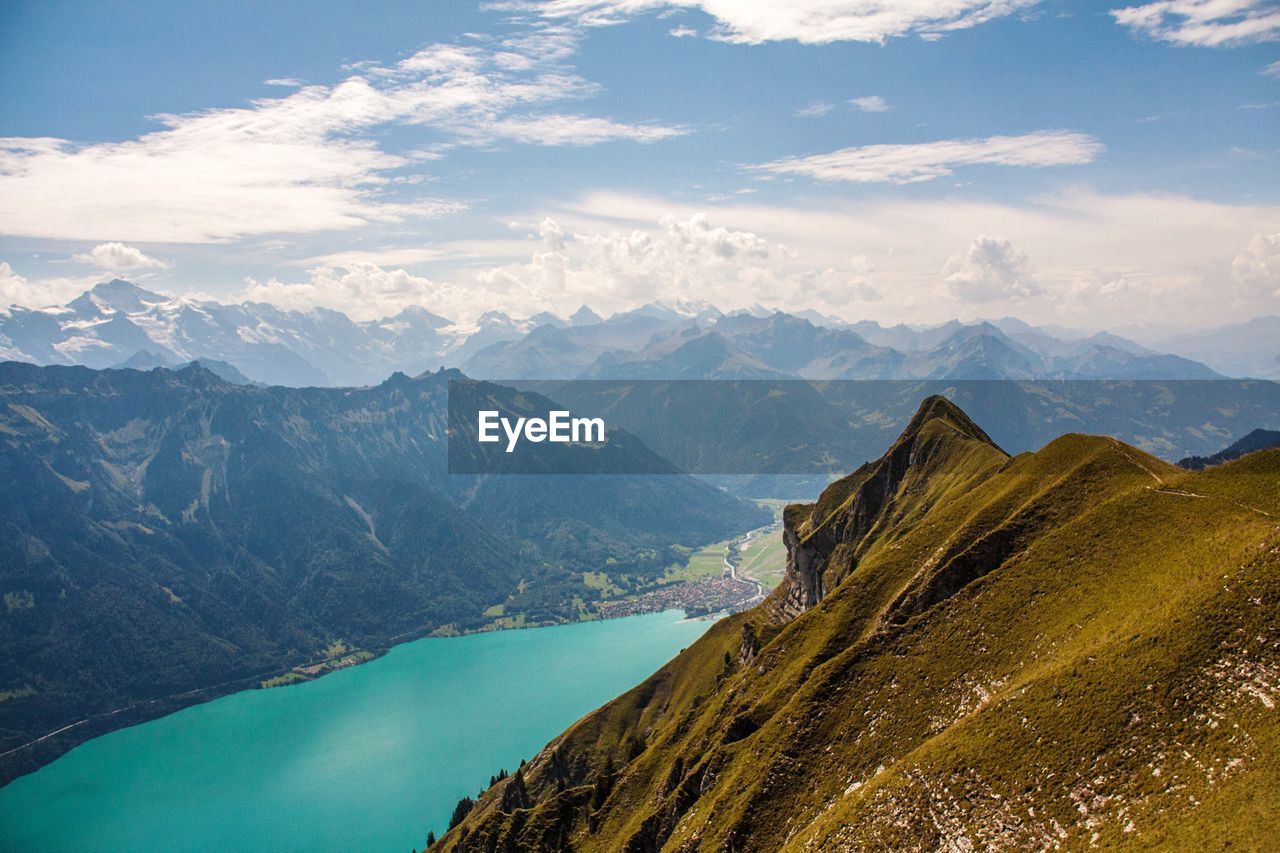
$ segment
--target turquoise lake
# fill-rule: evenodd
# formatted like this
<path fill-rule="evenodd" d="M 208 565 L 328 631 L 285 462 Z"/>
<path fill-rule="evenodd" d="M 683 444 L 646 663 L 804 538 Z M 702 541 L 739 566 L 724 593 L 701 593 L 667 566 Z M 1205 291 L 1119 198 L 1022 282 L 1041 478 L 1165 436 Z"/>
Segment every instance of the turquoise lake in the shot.
<path fill-rule="evenodd" d="M 421 848 L 430 829 L 440 835 L 458 798 L 476 793 L 501 766 L 511 770 L 581 716 L 638 683 L 702 634 L 711 625 L 674 611 L 616 620 L 416 641 L 398 646 L 379 659 L 299 685 L 234 694 L 89 741 L 49 765 L 0 789 L 0 849 L 25 851 L 260 850 L 399 851 Z"/>

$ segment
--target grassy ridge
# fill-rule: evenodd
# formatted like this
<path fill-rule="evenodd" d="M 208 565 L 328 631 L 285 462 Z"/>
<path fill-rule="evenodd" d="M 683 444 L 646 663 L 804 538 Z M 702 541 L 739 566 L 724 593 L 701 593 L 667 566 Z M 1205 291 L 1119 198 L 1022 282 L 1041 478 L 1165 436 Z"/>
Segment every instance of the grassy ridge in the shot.
<path fill-rule="evenodd" d="M 761 608 L 723 621 L 651 679 L 578 723 L 539 754 L 524 770 L 530 802 L 518 809 L 494 790 L 440 843 L 442 849 L 521 849 L 568 844 L 583 850 L 963 849 L 1113 846 L 1266 848 L 1280 828 L 1280 616 L 1280 451 L 1265 451 L 1202 473 L 1191 474 L 1111 439 L 1070 434 L 1035 453 L 1008 458 L 954 406 L 929 401 L 887 456 L 831 486 L 816 504 L 787 510 L 790 562 L 786 581 Z M 785 604 L 800 585 L 823 593 L 796 617 Z"/>

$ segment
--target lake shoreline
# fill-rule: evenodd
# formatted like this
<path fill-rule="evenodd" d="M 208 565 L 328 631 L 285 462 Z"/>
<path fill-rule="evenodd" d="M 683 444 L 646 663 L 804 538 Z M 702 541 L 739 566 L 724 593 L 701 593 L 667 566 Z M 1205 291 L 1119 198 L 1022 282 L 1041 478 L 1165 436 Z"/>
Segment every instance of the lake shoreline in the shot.
<path fill-rule="evenodd" d="M 365 658 L 351 665 L 358 666 L 379 659 L 396 646 L 426 638 L 441 639 L 502 631 L 537 629 L 620 619 L 672 610 L 684 610 L 688 619 L 713 619 L 721 613 L 737 611 L 737 604 L 753 601 L 749 597 L 703 613 L 696 602 L 678 600 L 684 596 L 676 589 L 721 584 L 721 580 L 704 579 L 679 582 L 663 590 L 647 592 L 635 598 L 596 602 L 591 618 L 517 625 L 486 624 L 476 628 L 458 629 L 450 624 L 425 626 L 394 635 L 374 645 L 349 648 L 340 655 L 322 659 L 312 659 L 266 671 L 245 674 L 214 685 L 200 687 L 178 694 L 139 701 L 70 723 L 0 754 L 0 790 L 16 779 L 51 763 L 81 744 L 114 731 L 159 719 L 186 708 L 247 690 L 276 689 L 314 681 L 348 666 L 327 667 L 312 674 L 301 674 L 304 668 L 320 666 L 353 653 L 367 654 Z M 773 527 L 768 525 L 741 534 L 730 541 L 742 543 Z M 712 601 L 726 600 L 725 591 L 717 588 L 710 593 L 694 593 Z M 280 684 L 269 685 L 264 682 L 282 679 Z"/>
<path fill-rule="evenodd" d="M 223 838 L 225 849 L 308 847 L 303 838 L 349 839 L 346 849 L 407 849 L 430 829 L 441 832 L 458 797 L 475 792 L 498 767 L 513 767 L 542 747 L 556 732 L 638 683 L 711 627 L 710 620 L 690 620 L 678 611 L 566 625 L 559 631 L 491 631 L 398 644 L 375 662 L 292 690 L 246 690 L 98 738 L 59 761 L 0 789 L 0 849 L 74 849 L 93 838 L 92 849 L 137 849 L 141 842 L 167 849 L 203 849 Z M 411 828 L 403 846 L 361 842 L 362 833 L 374 840 Z M 280 819 L 302 809 L 313 817 L 302 825 Z M 519 697 L 518 713 L 500 696 Z"/>

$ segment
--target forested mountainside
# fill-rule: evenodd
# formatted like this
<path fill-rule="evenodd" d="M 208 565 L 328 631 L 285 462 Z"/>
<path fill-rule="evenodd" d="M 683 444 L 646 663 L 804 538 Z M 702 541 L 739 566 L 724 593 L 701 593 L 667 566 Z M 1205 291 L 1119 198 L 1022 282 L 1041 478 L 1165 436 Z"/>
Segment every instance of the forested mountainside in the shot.
<path fill-rule="evenodd" d="M 472 630 L 490 621 L 484 610 L 499 605 L 533 623 L 578 619 L 602 593 L 583 574 L 604 571 L 618 587 L 660 574 L 692 548 L 766 523 L 769 514 L 688 477 L 466 477 L 446 475 L 447 382 L 462 376 L 449 370 L 412 379 L 398 374 L 379 386 L 358 390 L 263 388 L 234 384 L 199 366 L 143 372 L 3 363 L 0 370 L 0 582 L 6 609 L 0 617 L 0 753 L 64 726 L 136 703 L 143 705 L 4 757 L 0 767 L 6 777 L 34 766 L 92 733 L 193 700 L 177 695 L 218 684 L 259 679 L 346 648 L 376 649 L 415 632 Z M 642 444 L 619 433 L 602 453 L 649 454 Z M 515 393 L 492 385 L 493 395 Z"/>
<path fill-rule="evenodd" d="M 1266 849 L 1280 828 L 1280 450 L 1265 451 L 1194 474 L 1110 438 L 1069 433 L 1036 452 L 1010 457 L 954 404 L 929 397 L 887 454 L 828 487 L 814 504 L 789 506 L 785 516 L 787 579 L 760 607 L 722 620 L 658 673 L 555 738 L 514 775 L 496 782 L 431 850 L 721 850 L 1012 849 L 1126 847 Z"/>
<path fill-rule="evenodd" d="M 1280 447 L 1280 430 L 1255 429 L 1217 453 L 1206 456 L 1190 456 L 1179 461 L 1179 467 L 1197 470 L 1237 459 L 1250 453 L 1273 448 Z"/>

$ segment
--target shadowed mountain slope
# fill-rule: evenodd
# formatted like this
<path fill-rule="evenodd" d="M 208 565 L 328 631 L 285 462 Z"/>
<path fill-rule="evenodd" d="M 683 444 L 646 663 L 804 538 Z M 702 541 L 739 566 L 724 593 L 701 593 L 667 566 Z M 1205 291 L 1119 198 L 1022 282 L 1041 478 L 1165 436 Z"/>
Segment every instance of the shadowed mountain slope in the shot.
<path fill-rule="evenodd" d="M 456 370 L 410 378 L 400 373 L 377 387 L 360 389 L 263 388 L 232 384 L 200 366 L 142 372 L 0 363 L 0 623 L 0 753 L 66 725 L 138 703 L 143 718 L 169 709 L 189 691 L 258 678 L 324 657 L 334 642 L 375 650 L 415 632 L 476 629 L 490 621 L 484 610 L 499 605 L 532 623 L 576 620 L 601 593 L 587 584 L 583 572 L 605 571 L 619 583 L 658 576 L 691 548 L 764 524 L 768 514 L 688 477 L 468 477 L 447 475 L 447 390 Z M 89 733 L 95 723 L 0 761 L 0 777 L 29 769 Z M 619 439 L 601 453 L 648 453 L 639 442 Z M 513 390 L 488 385 L 492 395 L 516 397 Z M 127 713 L 106 726 L 135 721 Z"/>
<path fill-rule="evenodd" d="M 1280 447 L 1280 431 L 1261 429 L 1255 429 L 1219 452 L 1208 456 L 1190 456 L 1179 461 L 1179 467 L 1196 470 L 1236 459 L 1253 452 Z"/>
<path fill-rule="evenodd" d="M 955 405 L 930 397 L 885 456 L 830 486 L 816 503 L 789 507 L 784 518 L 789 560 L 785 582 L 759 608 L 725 619 L 648 680 L 587 717 L 545 747 L 515 779 L 499 781 L 433 850 L 732 850 L 999 849 L 1234 846 L 1262 850 L 1280 829 L 1280 719 L 1280 451 L 1265 451 L 1194 475 L 1110 438 L 1066 434 L 1038 451 L 1009 458 Z"/>

